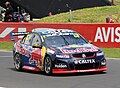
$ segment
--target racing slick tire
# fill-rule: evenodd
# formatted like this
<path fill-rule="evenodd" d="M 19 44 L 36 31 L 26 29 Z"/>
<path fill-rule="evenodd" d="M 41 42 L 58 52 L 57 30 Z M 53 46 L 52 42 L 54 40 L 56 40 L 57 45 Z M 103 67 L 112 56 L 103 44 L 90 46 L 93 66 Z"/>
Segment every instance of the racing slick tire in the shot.
<path fill-rule="evenodd" d="M 46 75 L 52 75 L 52 61 L 50 57 L 48 56 L 47 56 L 44 61 L 44 71 Z"/>
<path fill-rule="evenodd" d="M 22 71 L 22 64 L 20 54 L 15 54 L 14 59 L 14 66 L 17 71 Z"/>

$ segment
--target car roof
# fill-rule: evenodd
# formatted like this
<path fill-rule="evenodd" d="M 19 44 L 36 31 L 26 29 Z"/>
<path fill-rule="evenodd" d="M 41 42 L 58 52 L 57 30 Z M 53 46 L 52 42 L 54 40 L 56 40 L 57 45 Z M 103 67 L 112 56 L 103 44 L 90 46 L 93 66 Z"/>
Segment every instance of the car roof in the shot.
<path fill-rule="evenodd" d="M 49 28 L 35 28 L 37 29 L 33 29 L 32 32 L 40 32 L 53 31 L 57 29 Z"/>
<path fill-rule="evenodd" d="M 35 28 L 37 29 L 33 29 L 32 32 L 36 32 L 44 34 L 45 33 L 49 33 L 62 32 L 75 32 L 75 31 L 68 29 L 59 29 L 47 28 Z"/>

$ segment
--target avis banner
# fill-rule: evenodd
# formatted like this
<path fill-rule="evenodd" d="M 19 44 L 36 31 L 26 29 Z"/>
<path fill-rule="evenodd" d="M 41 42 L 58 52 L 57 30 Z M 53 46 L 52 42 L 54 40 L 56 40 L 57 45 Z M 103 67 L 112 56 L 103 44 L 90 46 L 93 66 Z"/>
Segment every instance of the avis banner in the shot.
<path fill-rule="evenodd" d="M 120 24 L 87 24 L 71 23 L 66 23 L 68 24 L 64 23 L 0 23 L 0 42 L 8 42 L 12 41 L 10 39 L 10 32 L 31 32 L 35 29 L 36 30 L 40 28 L 48 28 L 65 29 L 69 29 L 74 30 L 78 32 L 88 40 L 92 41 L 93 44 L 99 47 L 107 47 L 116 48 L 120 48 Z M 18 39 L 22 37 L 16 37 Z"/>

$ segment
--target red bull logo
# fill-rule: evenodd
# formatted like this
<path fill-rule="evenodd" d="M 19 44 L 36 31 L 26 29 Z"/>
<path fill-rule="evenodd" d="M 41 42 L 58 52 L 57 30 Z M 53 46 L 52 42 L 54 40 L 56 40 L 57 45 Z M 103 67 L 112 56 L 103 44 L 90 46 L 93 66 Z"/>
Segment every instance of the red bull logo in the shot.
<path fill-rule="evenodd" d="M 42 62 L 41 50 L 39 49 L 36 50 L 31 53 L 31 58 L 30 56 L 29 63 L 32 64 L 36 64 L 36 66 L 41 66 Z"/>

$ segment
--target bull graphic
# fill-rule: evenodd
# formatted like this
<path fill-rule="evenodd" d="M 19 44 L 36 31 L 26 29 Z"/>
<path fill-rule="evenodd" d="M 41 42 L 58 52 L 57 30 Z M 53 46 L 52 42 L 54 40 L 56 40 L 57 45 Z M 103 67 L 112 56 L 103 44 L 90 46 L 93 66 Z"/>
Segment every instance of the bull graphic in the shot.
<path fill-rule="evenodd" d="M 41 51 L 42 50 L 38 49 L 36 50 L 31 53 L 31 58 L 30 56 L 29 63 L 31 64 L 35 64 L 37 67 L 42 65 L 42 60 Z"/>

